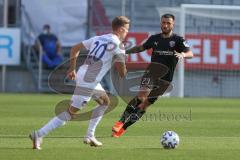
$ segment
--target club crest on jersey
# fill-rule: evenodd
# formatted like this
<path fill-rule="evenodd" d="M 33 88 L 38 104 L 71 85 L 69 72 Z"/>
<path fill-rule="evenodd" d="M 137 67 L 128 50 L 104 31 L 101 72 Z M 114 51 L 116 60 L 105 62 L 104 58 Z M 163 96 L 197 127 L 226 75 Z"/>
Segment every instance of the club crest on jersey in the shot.
<path fill-rule="evenodd" d="M 190 47 L 187 41 L 184 41 L 183 43 L 185 47 Z"/>
<path fill-rule="evenodd" d="M 170 41 L 169 43 L 170 47 L 174 47 L 175 45 L 175 41 Z"/>

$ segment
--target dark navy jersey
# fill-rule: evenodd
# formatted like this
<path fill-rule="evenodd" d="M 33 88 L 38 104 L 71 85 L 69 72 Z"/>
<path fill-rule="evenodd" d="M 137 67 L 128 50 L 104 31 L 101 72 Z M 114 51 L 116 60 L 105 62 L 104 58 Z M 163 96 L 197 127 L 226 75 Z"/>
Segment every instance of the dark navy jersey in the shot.
<path fill-rule="evenodd" d="M 42 46 L 44 51 L 51 57 L 54 57 L 56 55 L 57 51 L 57 46 L 58 38 L 53 34 L 40 34 L 38 37 L 39 40 Z"/>
<path fill-rule="evenodd" d="M 54 34 L 40 34 L 38 37 L 38 38 L 40 41 L 42 46 L 43 46 L 47 45 L 45 44 L 48 43 L 50 42 L 48 41 L 57 43 L 58 39 Z"/>
<path fill-rule="evenodd" d="M 182 38 L 184 37 L 179 36 L 176 34 L 172 34 L 170 37 L 166 38 L 163 37 L 162 33 L 154 35 L 153 35 L 149 37 L 145 43 L 143 45 L 144 49 L 152 49 L 152 53 L 151 60 L 152 63 L 160 63 L 168 67 L 169 71 L 168 72 L 162 79 L 169 81 L 172 81 L 173 76 L 176 65 L 178 61 L 178 58 L 174 55 L 174 51 L 181 53 L 182 52 L 186 52 L 190 50 L 190 48 L 186 41 Z"/>

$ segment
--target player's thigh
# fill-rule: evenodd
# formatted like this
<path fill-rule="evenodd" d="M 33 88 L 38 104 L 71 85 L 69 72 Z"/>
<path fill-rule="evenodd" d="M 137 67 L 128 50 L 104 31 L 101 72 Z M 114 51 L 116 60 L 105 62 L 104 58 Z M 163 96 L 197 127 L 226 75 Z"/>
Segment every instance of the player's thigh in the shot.
<path fill-rule="evenodd" d="M 83 80 L 85 79 L 83 78 L 86 72 L 86 66 L 84 65 L 82 65 L 79 69 L 77 73 L 76 86 L 74 92 L 71 99 L 71 107 L 76 109 L 72 109 L 74 110 L 81 109 L 91 100 L 92 95 L 94 91 L 95 86 L 96 88 L 96 83 L 89 83 Z"/>
<path fill-rule="evenodd" d="M 140 87 L 138 94 L 139 100 L 140 98 L 143 102 L 146 98 L 150 93 L 154 84 L 154 80 L 155 81 L 153 76 L 150 75 L 149 72 L 145 72 L 145 74 L 143 76 L 141 80 Z"/>
<path fill-rule="evenodd" d="M 72 104 L 71 105 L 76 108 L 81 109 L 91 100 L 92 97 L 95 100 L 101 100 L 104 102 L 99 104 L 107 103 L 106 93 L 104 89 L 102 87 L 100 83 L 99 83 L 93 87 L 92 84 L 84 86 L 77 86 L 75 89 L 74 94 L 71 99 L 72 100 Z"/>
<path fill-rule="evenodd" d="M 161 79 L 159 80 L 158 81 L 155 86 L 151 91 L 148 97 L 151 98 L 157 98 L 159 96 L 163 95 L 170 85 L 171 83 L 167 81 Z"/>
<path fill-rule="evenodd" d="M 71 107 L 77 108 L 74 110 L 80 110 L 84 108 L 82 107 L 85 107 L 87 103 L 91 100 L 91 96 L 87 96 L 75 94 L 73 96 L 72 94 L 71 103 Z"/>

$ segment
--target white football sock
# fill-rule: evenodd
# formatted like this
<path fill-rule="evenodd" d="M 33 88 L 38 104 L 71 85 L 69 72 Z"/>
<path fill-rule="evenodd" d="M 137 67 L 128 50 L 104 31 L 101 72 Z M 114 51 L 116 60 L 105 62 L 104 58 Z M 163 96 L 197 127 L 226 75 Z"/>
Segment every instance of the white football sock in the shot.
<path fill-rule="evenodd" d="M 45 125 L 40 129 L 38 131 L 38 135 L 39 137 L 43 137 L 47 135 L 50 131 L 54 130 L 54 129 L 64 125 L 66 121 L 72 120 L 71 119 L 71 115 L 66 111 L 61 113 L 60 114 L 52 119 Z"/>
<path fill-rule="evenodd" d="M 109 106 L 103 105 L 97 105 L 93 111 L 92 114 L 91 118 L 89 122 L 88 130 L 87 131 L 87 136 L 94 136 L 96 128 L 98 124 L 102 118 L 104 114 L 104 113 L 108 107 Z"/>

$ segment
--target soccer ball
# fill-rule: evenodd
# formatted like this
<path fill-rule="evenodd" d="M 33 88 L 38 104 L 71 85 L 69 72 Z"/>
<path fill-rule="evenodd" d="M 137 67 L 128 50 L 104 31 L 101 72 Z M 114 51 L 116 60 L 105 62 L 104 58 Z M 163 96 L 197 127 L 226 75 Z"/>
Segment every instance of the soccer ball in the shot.
<path fill-rule="evenodd" d="M 163 133 L 161 137 L 161 143 L 164 149 L 172 149 L 176 148 L 179 144 L 180 139 L 179 138 L 178 134 L 173 131 L 167 131 Z"/>

